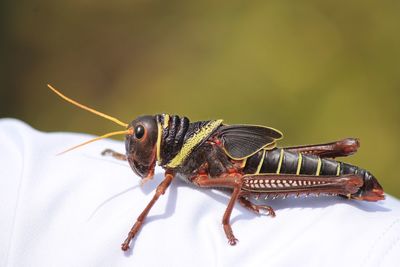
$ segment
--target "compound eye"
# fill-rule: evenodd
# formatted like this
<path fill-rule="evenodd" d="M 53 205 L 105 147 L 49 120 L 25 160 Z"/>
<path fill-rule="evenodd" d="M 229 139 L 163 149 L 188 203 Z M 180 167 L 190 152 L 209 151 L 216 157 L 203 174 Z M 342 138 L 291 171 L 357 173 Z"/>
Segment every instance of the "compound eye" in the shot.
<path fill-rule="evenodd" d="M 137 125 L 134 130 L 135 134 L 135 136 L 137 139 L 141 139 L 144 135 L 145 131 L 144 127 L 141 125 Z"/>

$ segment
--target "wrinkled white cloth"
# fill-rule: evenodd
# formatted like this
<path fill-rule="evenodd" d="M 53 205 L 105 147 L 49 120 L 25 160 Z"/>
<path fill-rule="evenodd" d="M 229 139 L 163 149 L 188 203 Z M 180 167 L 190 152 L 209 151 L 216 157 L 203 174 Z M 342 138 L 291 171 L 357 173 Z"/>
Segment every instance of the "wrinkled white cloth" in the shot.
<path fill-rule="evenodd" d="M 276 211 L 276 218 L 255 215 L 238 205 L 234 208 L 231 219 L 233 230 L 240 242 L 234 248 L 228 244 L 221 225 L 221 219 L 228 201 L 227 195 L 210 190 L 199 189 L 175 179 L 166 194 L 160 198 L 151 211 L 145 224 L 128 252 L 121 251 L 120 245 L 137 217 L 151 199 L 154 189 L 163 177 L 161 168 L 157 168 L 154 180 L 140 187 L 140 180 L 131 170 L 126 162 L 99 155 L 103 149 L 108 148 L 123 152 L 124 146 L 122 142 L 107 140 L 99 141 L 60 156 L 54 155 L 93 136 L 83 134 L 38 132 L 22 122 L 14 119 L 0 119 L 0 266 L 208 266 L 400 266 L 400 201 L 390 196 L 378 203 L 351 201 L 337 197 L 275 199 L 268 202 Z"/>

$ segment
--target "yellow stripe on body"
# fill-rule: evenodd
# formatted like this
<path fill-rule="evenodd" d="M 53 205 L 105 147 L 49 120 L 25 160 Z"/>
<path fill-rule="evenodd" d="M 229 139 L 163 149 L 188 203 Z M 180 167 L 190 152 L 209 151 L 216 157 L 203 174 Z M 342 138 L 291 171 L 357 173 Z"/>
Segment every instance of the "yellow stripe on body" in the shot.
<path fill-rule="evenodd" d="M 259 174 L 260 171 L 263 164 L 266 152 L 266 151 L 267 150 L 263 149 L 262 157 L 257 167 L 257 169 L 255 173 L 255 174 Z"/>
<path fill-rule="evenodd" d="M 169 123 L 170 116 L 168 114 L 164 114 L 164 120 L 163 127 L 164 129 L 168 127 Z"/>
<path fill-rule="evenodd" d="M 321 167 L 322 163 L 321 158 L 318 158 L 318 163 L 316 172 L 316 176 L 319 176 L 320 175 Z"/>
<path fill-rule="evenodd" d="M 340 162 L 338 162 L 336 175 L 337 176 L 341 175 L 340 174 Z"/>
<path fill-rule="evenodd" d="M 199 131 L 189 138 L 187 139 L 178 153 L 167 165 L 166 163 L 166 167 L 173 168 L 177 167 L 189 156 L 193 149 L 214 131 L 217 127 L 221 125 L 222 121 L 223 120 L 214 120 L 216 121 L 211 121 L 206 125 L 202 127 Z"/>
<path fill-rule="evenodd" d="M 282 166 L 283 156 L 283 152 L 284 154 L 283 148 L 282 150 L 281 148 L 279 161 L 276 173 L 279 174 L 280 174 L 281 166 Z"/>
<path fill-rule="evenodd" d="M 157 121 L 158 134 L 157 135 L 157 144 L 156 142 L 157 149 L 156 147 L 157 162 L 160 163 L 161 161 L 160 151 L 161 147 L 161 142 L 162 130 L 161 123 Z"/>
<path fill-rule="evenodd" d="M 241 168 L 244 168 L 245 167 L 247 162 L 247 158 L 243 159 L 241 164 Z"/>
<path fill-rule="evenodd" d="M 300 153 L 298 153 L 298 163 L 296 173 L 296 175 L 299 175 L 301 170 L 302 160 L 302 154 Z"/>

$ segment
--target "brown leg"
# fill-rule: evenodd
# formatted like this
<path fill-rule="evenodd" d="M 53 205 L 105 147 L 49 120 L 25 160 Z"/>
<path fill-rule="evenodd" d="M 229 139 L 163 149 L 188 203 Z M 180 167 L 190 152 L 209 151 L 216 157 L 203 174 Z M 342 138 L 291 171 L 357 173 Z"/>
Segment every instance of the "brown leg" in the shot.
<path fill-rule="evenodd" d="M 225 233 L 228 239 L 229 245 L 235 245 L 238 241 L 235 237 L 232 230 L 230 223 L 230 218 L 233 207 L 240 194 L 241 190 L 242 179 L 242 175 L 238 174 L 232 174 L 228 177 L 214 178 L 208 178 L 208 176 L 204 175 L 199 176 L 193 179 L 193 182 L 201 187 L 213 187 L 217 186 L 222 187 L 233 188 L 233 191 L 230 200 L 223 216 L 222 222 Z"/>
<path fill-rule="evenodd" d="M 126 161 L 127 159 L 126 155 L 116 152 L 110 149 L 105 149 L 101 154 L 101 155 L 106 156 L 111 156 L 115 158 L 116 159 Z"/>
<path fill-rule="evenodd" d="M 363 184 L 363 177 L 354 174 L 350 175 L 334 176 L 297 175 L 287 174 L 257 174 L 255 175 L 247 175 L 243 176 L 242 190 L 248 194 L 264 194 L 277 196 L 279 195 L 286 196 L 290 194 L 310 194 L 312 193 L 317 194 L 321 193 L 346 195 L 356 193 Z"/>
<path fill-rule="evenodd" d="M 271 217 L 275 217 L 275 213 L 272 207 L 271 207 L 267 205 L 256 205 L 243 197 L 239 197 L 238 201 L 242 206 L 255 213 L 259 215 L 263 209 L 263 211 L 266 211 L 266 215 L 270 215 Z"/>
<path fill-rule="evenodd" d="M 310 154 L 318 156 L 322 158 L 331 158 L 347 156 L 356 153 L 360 145 L 359 140 L 355 138 L 349 138 L 338 141 L 324 144 L 312 145 L 299 146 L 283 148 L 286 150 L 298 153 L 306 154 Z"/>
<path fill-rule="evenodd" d="M 128 234 L 128 236 L 121 246 L 122 250 L 126 251 L 127 250 L 129 249 L 129 245 L 132 239 L 133 239 L 140 229 L 142 225 L 150 210 L 155 203 L 161 195 L 163 195 L 170 184 L 174 176 L 170 173 L 166 173 L 165 176 L 164 180 L 159 184 L 156 190 L 155 194 L 152 199 L 143 211 L 138 217 L 135 223 Z"/>
<path fill-rule="evenodd" d="M 223 227 L 224 231 L 228 239 L 229 244 L 232 245 L 236 245 L 238 239 L 234 236 L 233 231 L 230 224 L 230 217 L 235 203 L 239 196 L 240 192 L 240 186 L 236 187 L 235 187 L 231 196 L 230 200 L 223 216 L 223 221 L 222 219 Z"/>

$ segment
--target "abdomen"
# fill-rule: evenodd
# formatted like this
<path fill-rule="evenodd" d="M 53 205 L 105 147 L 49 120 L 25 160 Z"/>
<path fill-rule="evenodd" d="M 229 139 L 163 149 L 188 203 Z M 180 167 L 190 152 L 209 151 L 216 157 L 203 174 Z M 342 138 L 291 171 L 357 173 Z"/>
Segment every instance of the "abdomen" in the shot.
<path fill-rule="evenodd" d="M 374 176 L 366 170 L 353 165 L 348 164 L 330 159 L 322 158 L 312 155 L 308 155 L 287 151 L 281 148 L 276 148 L 271 150 L 262 150 L 247 159 L 243 172 L 246 174 L 259 174 L 263 173 L 268 174 L 289 174 L 301 176 L 301 175 L 324 176 L 338 176 L 350 174 L 355 174 L 359 176 L 363 179 L 363 184 L 357 192 L 351 195 L 352 198 L 373 201 L 383 199 L 383 190 L 382 188 Z"/>

